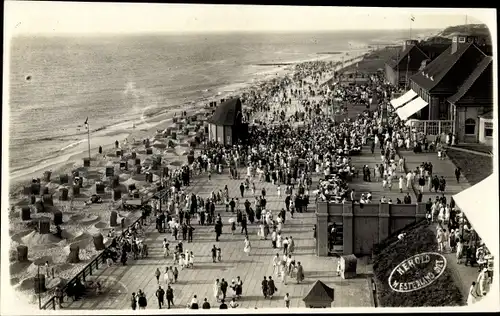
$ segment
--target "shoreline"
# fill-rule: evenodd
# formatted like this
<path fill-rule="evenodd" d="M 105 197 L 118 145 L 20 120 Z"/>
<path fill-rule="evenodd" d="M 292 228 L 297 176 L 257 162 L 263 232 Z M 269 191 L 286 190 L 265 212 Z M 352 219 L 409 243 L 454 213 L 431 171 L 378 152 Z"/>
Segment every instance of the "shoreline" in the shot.
<path fill-rule="evenodd" d="M 233 96 L 239 95 L 255 86 L 268 81 L 291 74 L 297 65 L 309 62 L 326 62 L 333 61 L 338 62 L 339 54 L 325 55 L 319 60 L 315 59 L 307 61 L 293 62 L 287 63 L 286 67 L 269 64 L 278 67 L 272 72 L 267 73 L 261 78 L 251 80 L 235 91 L 220 92 L 216 95 L 158 110 L 157 112 L 147 117 L 147 121 L 137 125 L 135 129 L 132 129 L 133 121 L 119 122 L 111 126 L 116 128 L 98 128 L 91 137 L 91 159 L 93 159 L 98 155 L 97 150 L 99 146 L 102 146 L 103 152 L 108 152 L 114 148 L 114 140 L 119 140 L 121 145 L 124 139 L 137 139 L 152 138 L 158 129 L 164 129 L 171 125 L 174 113 L 181 113 L 185 110 L 189 116 L 203 111 L 205 105 L 212 101 Z M 86 140 L 73 147 L 71 151 L 60 156 L 47 158 L 32 167 L 20 167 L 13 171 L 9 169 L 8 187 L 10 197 L 19 194 L 23 187 L 30 182 L 32 178 L 41 177 L 44 171 L 50 170 L 55 177 L 61 174 L 69 174 L 76 164 L 83 163 L 83 158 L 88 157 L 88 152 L 87 141 Z M 340 71 L 350 66 L 354 61 L 342 65 L 335 66 L 335 71 Z M 356 52 L 361 61 L 364 55 L 369 52 L 368 48 L 363 52 Z M 115 127 L 125 125 L 119 129 Z M 222 87 L 217 90 L 222 90 Z"/>

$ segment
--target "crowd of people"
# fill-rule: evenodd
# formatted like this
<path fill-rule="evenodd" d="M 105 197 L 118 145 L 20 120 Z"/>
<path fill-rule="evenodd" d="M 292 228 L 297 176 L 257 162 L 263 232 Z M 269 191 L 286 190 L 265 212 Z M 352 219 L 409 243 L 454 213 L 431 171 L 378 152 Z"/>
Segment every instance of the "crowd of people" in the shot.
<path fill-rule="evenodd" d="M 182 270 L 196 268 L 194 252 L 183 247 L 195 240 L 194 233 L 198 227 L 214 226 L 214 241 L 219 242 L 225 226 L 225 233 L 245 235 L 241 251 L 251 257 L 253 234 L 248 232 L 254 230 L 258 238 L 269 241 L 277 256 L 272 258 L 273 275 L 264 277 L 261 283 L 262 297 L 272 299 L 279 290 L 273 276 L 285 286 L 292 277 L 299 283 L 305 279 L 304 268 L 296 255 L 295 240 L 285 232 L 286 223 L 297 213 L 307 212 L 312 199 L 342 203 L 350 202 L 363 204 L 372 202 L 372 192 L 357 192 L 348 185 L 361 171 L 364 182 L 378 182 L 384 190 L 391 192 L 394 181 L 398 183 L 398 192 L 404 195 L 394 201 L 382 195 L 381 203 L 412 204 L 411 189 L 417 192 L 417 202 L 421 202 L 425 190 L 441 194 L 433 201 L 429 200 L 426 207 L 428 221 L 446 224 L 447 229 L 437 230 L 439 251 L 456 251 L 458 260 L 465 259 L 465 263 L 472 263 L 468 243 L 469 229 L 458 229 L 454 203 L 445 199 L 446 180 L 433 173 L 433 164 L 425 162 L 414 170 L 405 170 L 405 160 L 396 153 L 398 149 L 414 149 L 420 146 L 429 151 L 440 146 L 415 136 L 413 131 L 394 115 L 384 116 L 382 108 L 370 109 L 371 104 L 387 104 L 394 88 L 385 83 L 381 74 L 370 75 L 361 85 L 336 80 L 320 86 L 321 81 L 332 72 L 333 63 L 313 62 L 298 65 L 293 75 L 275 79 L 261 84 L 241 96 L 246 121 L 250 122 L 248 140 L 231 146 L 204 140 L 201 152 L 195 159 L 194 164 L 163 173 L 161 189 L 167 189 L 160 200 L 150 200 L 151 214 L 144 212 L 142 219 L 122 237 L 110 235 L 113 244 L 107 251 L 108 265 L 120 261 L 124 266 L 128 258 L 139 259 L 144 250 L 144 227 L 152 217 L 158 232 L 164 235 L 162 246 L 164 259 L 172 261 L 164 268 L 157 268 L 154 276 L 159 284 L 155 294 L 159 308 L 174 306 L 174 287 Z M 227 174 L 240 182 L 237 196 L 231 196 L 228 186 L 212 191 L 207 197 L 189 192 L 190 181 L 196 174 L 210 178 L 214 173 Z M 223 278 L 216 280 L 213 286 L 214 300 L 224 309 L 238 307 L 245 281 L 238 276 L 229 283 Z M 351 157 L 360 153 L 364 146 L 369 146 L 372 154 L 381 160 L 373 165 L 354 166 Z M 272 183 L 284 206 L 279 209 L 271 209 L 266 198 L 270 195 L 260 183 Z M 143 309 L 147 307 L 146 295 L 141 289 L 131 295 L 131 309 Z M 212 308 L 207 297 L 201 303 L 195 294 L 187 307 L 193 309 L 207 309 Z M 363 106 L 367 109 L 353 119 L 342 116 L 350 106 Z M 214 263 L 222 261 L 222 249 L 214 244 L 208 251 Z M 224 224 L 220 212 L 230 212 L 234 216 Z M 487 250 L 475 254 L 477 263 L 486 257 Z M 290 306 L 290 295 L 283 293 L 286 308 Z M 331 228 L 331 234 L 338 235 L 338 227 Z M 321 179 L 313 186 L 313 176 Z M 460 170 L 456 169 L 457 181 L 460 177 Z"/>

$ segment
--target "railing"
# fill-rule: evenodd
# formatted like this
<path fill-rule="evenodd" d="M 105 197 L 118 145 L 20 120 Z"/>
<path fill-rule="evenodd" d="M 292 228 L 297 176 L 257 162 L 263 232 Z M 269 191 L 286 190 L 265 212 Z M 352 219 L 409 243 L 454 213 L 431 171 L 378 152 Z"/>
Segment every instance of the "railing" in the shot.
<path fill-rule="evenodd" d="M 97 271 L 100 265 L 104 265 L 106 260 L 105 255 L 110 247 L 106 247 L 101 253 L 86 266 L 61 289 L 62 293 L 62 300 L 64 300 L 64 297 L 67 296 L 67 291 L 69 287 L 76 283 L 78 279 L 82 280 L 84 282 L 86 281 L 86 277 L 92 276 L 93 272 Z M 40 309 L 45 310 L 51 309 L 56 310 L 56 305 L 60 305 L 57 302 L 59 298 L 54 294 Z M 122 238 L 128 233 L 130 229 L 136 225 L 139 221 L 140 223 L 142 214 L 138 219 L 122 232 L 121 237 Z"/>
<path fill-rule="evenodd" d="M 454 133 L 454 120 L 410 120 L 407 124 L 418 134 L 433 136 L 445 135 L 449 133 Z"/>

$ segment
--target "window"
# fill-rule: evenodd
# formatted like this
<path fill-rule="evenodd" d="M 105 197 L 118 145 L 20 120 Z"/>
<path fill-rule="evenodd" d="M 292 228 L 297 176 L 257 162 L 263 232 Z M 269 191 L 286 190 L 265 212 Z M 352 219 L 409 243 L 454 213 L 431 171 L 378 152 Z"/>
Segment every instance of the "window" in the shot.
<path fill-rule="evenodd" d="M 458 40 L 459 43 L 465 43 L 466 42 L 466 38 L 464 37 L 460 37 Z"/>
<path fill-rule="evenodd" d="M 493 123 L 489 122 L 485 122 L 484 125 L 484 131 L 485 137 L 493 137 Z"/>
<path fill-rule="evenodd" d="M 470 118 L 465 120 L 465 134 L 468 135 L 474 135 L 475 133 L 475 126 L 476 124 L 474 119 Z"/>

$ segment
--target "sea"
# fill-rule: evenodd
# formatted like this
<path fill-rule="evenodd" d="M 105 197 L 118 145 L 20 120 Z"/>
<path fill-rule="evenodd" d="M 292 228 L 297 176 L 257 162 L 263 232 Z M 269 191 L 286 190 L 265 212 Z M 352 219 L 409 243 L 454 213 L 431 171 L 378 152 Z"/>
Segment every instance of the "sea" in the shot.
<path fill-rule="evenodd" d="M 291 63 L 316 60 L 332 56 L 317 53 L 330 52 L 340 52 L 344 54 L 372 46 L 401 42 L 407 31 L 352 31 L 293 33 L 251 33 L 143 34 L 102 36 L 22 36 L 13 38 L 10 45 L 9 116 L 9 161 L 11 174 L 46 162 L 56 157 L 80 150 L 87 139 L 86 129 L 82 126 L 87 116 L 91 132 L 107 130 L 124 122 L 130 122 L 140 118 L 170 108 L 211 98 L 221 94 L 233 93 L 276 71 L 276 66 L 267 66 L 261 64 Z"/>

